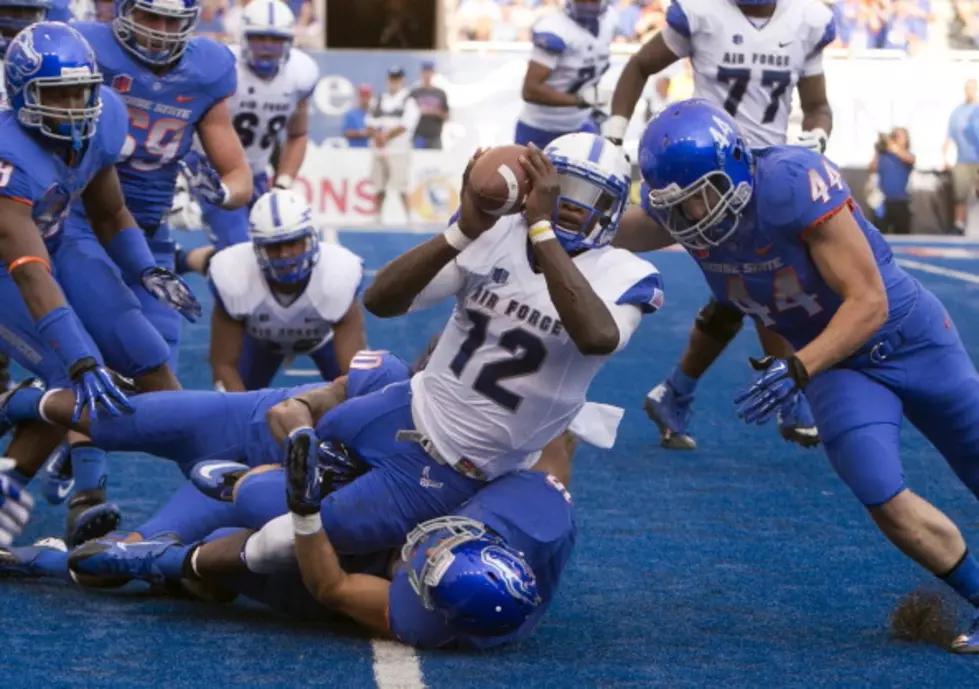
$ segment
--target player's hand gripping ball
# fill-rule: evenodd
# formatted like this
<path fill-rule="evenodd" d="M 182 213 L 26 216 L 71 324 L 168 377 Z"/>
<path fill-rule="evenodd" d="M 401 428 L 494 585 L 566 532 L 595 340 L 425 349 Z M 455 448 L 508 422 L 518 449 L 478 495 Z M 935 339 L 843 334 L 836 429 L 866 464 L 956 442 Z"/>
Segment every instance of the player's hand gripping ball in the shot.
<path fill-rule="evenodd" d="M 530 189 L 530 179 L 519 160 L 528 152 L 523 145 L 504 145 L 486 150 L 474 158 L 474 163 L 469 173 L 468 183 L 473 195 L 474 202 L 481 211 L 494 216 L 505 216 L 521 212 Z"/>

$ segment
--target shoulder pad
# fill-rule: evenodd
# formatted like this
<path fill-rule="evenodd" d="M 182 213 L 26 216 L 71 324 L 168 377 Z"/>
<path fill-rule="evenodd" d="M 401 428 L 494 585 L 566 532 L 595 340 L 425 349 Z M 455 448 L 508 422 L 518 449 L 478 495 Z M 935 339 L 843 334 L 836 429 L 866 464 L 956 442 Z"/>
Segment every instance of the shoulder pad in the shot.
<path fill-rule="evenodd" d="M 666 21 L 668 26 L 679 34 L 690 39 L 692 32 L 690 19 L 684 9 L 677 0 L 674 0 L 669 7 L 666 14 Z"/>
<path fill-rule="evenodd" d="M 831 216 L 851 200 L 851 192 L 837 167 L 821 154 L 801 147 L 793 146 L 778 146 L 764 149 L 758 154 L 754 187 L 757 197 L 755 202 L 759 219 L 778 234 L 798 235 Z"/>
<path fill-rule="evenodd" d="M 211 96 L 217 101 L 234 94 L 237 84 L 237 58 L 228 46 L 205 36 L 196 36 L 190 39 L 184 59 L 191 59 L 200 88 Z"/>
<path fill-rule="evenodd" d="M 532 42 L 535 47 L 548 53 L 555 54 L 561 54 L 566 50 L 567 46 L 565 40 L 559 35 L 552 30 L 547 30 L 553 27 L 546 27 L 539 25 L 534 30 L 532 34 Z"/>
<path fill-rule="evenodd" d="M 351 251 L 337 244 L 321 242 L 319 260 L 315 268 L 314 277 L 318 284 L 310 284 L 310 298 L 317 310 L 324 319 L 331 322 L 339 321 L 347 313 L 357 296 L 364 280 L 362 259 Z"/>
<path fill-rule="evenodd" d="M 244 310 L 243 302 L 248 294 L 251 281 L 255 279 L 262 279 L 251 243 L 245 242 L 228 247 L 216 253 L 209 263 L 209 276 L 218 292 L 229 315 L 235 318 L 240 318 L 248 315 Z"/>
<path fill-rule="evenodd" d="M 832 11 L 820 2 L 811 2 L 806 9 L 806 19 L 808 43 L 807 48 L 807 57 L 816 55 L 836 39 L 837 35 L 836 21 Z"/>
<path fill-rule="evenodd" d="M 499 246 L 521 245 L 526 241 L 527 229 L 520 213 L 501 217 L 494 227 L 480 235 L 467 250 L 459 254 L 456 258 L 456 264 L 466 274 L 484 275 L 503 257 L 509 257 L 513 252 L 507 249 L 500 250 Z"/>
<path fill-rule="evenodd" d="M 319 67 L 317 63 L 312 57 L 298 49 L 292 49 L 286 68 L 301 100 L 308 97 L 316 87 L 320 76 Z"/>
<path fill-rule="evenodd" d="M 410 379 L 410 370 L 407 364 L 398 357 L 386 351 L 360 350 L 351 360 L 347 377 L 347 398 L 361 396 L 376 391 L 390 384 Z"/>
<path fill-rule="evenodd" d="M 121 97 L 111 89 L 100 90 L 103 107 L 99 120 L 99 130 L 96 134 L 101 137 L 103 150 L 107 159 L 106 166 L 120 162 L 120 160 L 128 133 L 128 113 L 127 108 Z"/>

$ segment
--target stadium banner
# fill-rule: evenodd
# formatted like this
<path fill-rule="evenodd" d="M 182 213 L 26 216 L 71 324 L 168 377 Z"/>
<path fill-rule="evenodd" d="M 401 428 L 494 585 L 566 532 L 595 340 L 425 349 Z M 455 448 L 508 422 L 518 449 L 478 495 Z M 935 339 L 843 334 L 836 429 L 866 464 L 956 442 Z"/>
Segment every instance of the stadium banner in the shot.
<path fill-rule="evenodd" d="M 407 218 L 396 198 L 388 198 L 381 221 L 387 224 L 443 222 L 455 207 L 462 168 L 476 148 L 510 142 L 521 105 L 520 90 L 526 67 L 527 51 L 499 53 L 456 53 L 334 51 L 314 54 L 322 74 L 314 94 L 310 125 L 310 150 L 301 173 L 301 182 L 324 224 L 371 225 L 378 221 L 372 201 L 374 190 L 370 180 L 371 153 L 364 149 L 348 149 L 342 131 L 343 115 L 356 105 L 358 84 L 368 83 L 379 93 L 383 89 L 387 70 L 395 65 L 405 68 L 409 84 L 416 80 L 422 60 L 435 59 L 437 70 L 436 84 L 447 91 L 452 117 L 443 130 L 443 151 L 417 151 L 413 154 L 409 198 L 412 214 Z M 971 61 L 936 63 L 928 59 L 826 58 L 826 72 L 835 125 L 827 154 L 845 170 L 864 171 L 872 158 L 878 135 L 894 126 L 907 126 L 921 173 L 912 176 L 912 193 L 945 197 L 943 175 L 933 174 L 942 168 L 941 154 L 949 113 L 960 102 L 964 80 L 970 76 Z M 617 54 L 599 89 L 609 99 L 626 57 Z M 626 149 L 634 151 L 643 125 L 639 111 L 630 126 Z M 937 232 L 944 228 L 932 227 L 935 214 L 928 214 L 927 227 L 915 226 L 923 232 Z M 794 111 L 789 134 L 798 130 L 801 114 Z M 855 196 L 863 196 L 861 187 L 854 187 Z"/>

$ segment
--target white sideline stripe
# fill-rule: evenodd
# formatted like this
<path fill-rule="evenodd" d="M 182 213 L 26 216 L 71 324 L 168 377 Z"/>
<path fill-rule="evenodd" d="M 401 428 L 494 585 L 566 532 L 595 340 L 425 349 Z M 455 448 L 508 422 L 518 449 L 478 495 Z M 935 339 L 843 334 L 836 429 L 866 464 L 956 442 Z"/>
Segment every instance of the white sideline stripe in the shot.
<path fill-rule="evenodd" d="M 403 644 L 388 640 L 373 640 L 372 644 L 373 658 L 373 672 L 378 689 L 426 689 L 418 656 L 412 648 Z"/>
<path fill-rule="evenodd" d="M 318 370 L 314 369 L 287 369 L 285 372 L 286 376 L 303 377 L 319 376 L 320 374 Z"/>
<path fill-rule="evenodd" d="M 974 284 L 979 284 L 979 275 L 973 273 L 951 269 L 922 262 L 899 258 L 895 261 L 902 267 L 955 279 Z"/>

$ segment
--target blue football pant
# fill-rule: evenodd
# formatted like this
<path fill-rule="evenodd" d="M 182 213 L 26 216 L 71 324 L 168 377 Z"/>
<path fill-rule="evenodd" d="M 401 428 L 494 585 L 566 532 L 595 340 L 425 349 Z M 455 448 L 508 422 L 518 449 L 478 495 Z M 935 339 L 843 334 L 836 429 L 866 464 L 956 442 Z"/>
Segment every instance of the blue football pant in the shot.
<path fill-rule="evenodd" d="M 179 542 L 187 544 L 202 540 L 210 533 L 220 528 L 236 526 L 236 510 L 232 503 L 215 500 L 202 494 L 191 482 L 183 484 L 164 506 L 145 522 L 133 530 L 147 540 L 151 540 L 169 536 L 176 537 Z"/>
<path fill-rule="evenodd" d="M 107 451 L 141 451 L 174 461 L 186 477 L 197 462 L 209 459 L 224 459 L 232 461 L 247 462 L 245 449 L 249 440 L 249 420 L 256 405 L 256 397 L 246 394 L 230 394 L 213 391 L 165 391 L 136 395 L 129 398 L 135 409 L 134 413 L 114 417 L 99 415 L 90 425 L 90 434 L 94 444 Z"/>
<path fill-rule="evenodd" d="M 828 456 L 836 472 L 864 505 L 871 507 L 884 504 L 906 488 L 900 455 L 899 434 L 902 418 L 907 418 L 938 450 L 965 485 L 979 498 L 979 376 L 944 307 L 935 296 L 922 287 L 915 307 L 899 327 L 903 341 L 887 355 L 883 361 L 874 361 L 868 356 L 855 356 L 840 366 L 813 378 L 806 390 Z"/>
<path fill-rule="evenodd" d="M 57 270 L 58 280 L 68 301 L 102 353 L 109 367 L 128 377 L 138 377 L 165 364 L 170 356 L 168 344 L 143 313 L 143 307 L 136 295 L 141 293 L 154 303 L 159 304 L 141 285 L 131 288 L 124 282 L 120 270 L 108 255 L 96 237 L 86 225 L 84 230 L 67 233 L 53 257 Z M 72 222 L 79 222 L 72 216 Z"/>
<path fill-rule="evenodd" d="M 175 375 L 178 370 L 179 346 L 183 316 L 176 310 L 158 300 L 139 285 L 130 285 L 138 300 L 145 317 L 162 337 L 169 350 L 168 362 Z M 175 266 L 175 243 L 170 239 L 169 228 L 161 225 L 149 238 L 148 244 L 158 266 L 173 270 Z"/>
<path fill-rule="evenodd" d="M 515 143 L 519 145 L 526 145 L 533 142 L 538 148 L 543 149 L 547 146 L 555 139 L 568 133 L 583 132 L 598 134 L 599 132 L 598 128 L 590 117 L 579 129 L 571 132 L 543 130 L 526 124 L 518 120 L 515 131 Z"/>
<path fill-rule="evenodd" d="M 4 266 L 0 265 L 0 352 L 6 354 L 32 373 L 40 378 L 50 387 L 66 388 L 70 386 L 67 368 L 53 350 L 43 341 L 36 328 L 34 319 L 29 312 L 16 284 Z M 78 327 L 93 354 L 101 361 L 101 355 L 79 320 Z"/>
<path fill-rule="evenodd" d="M 245 332 L 242 351 L 238 366 L 238 371 L 246 390 L 252 391 L 267 388 L 284 361 L 284 356 L 274 351 L 265 343 Z M 324 381 L 332 381 L 342 374 L 335 355 L 332 339 L 308 354 L 318 369 Z"/>

